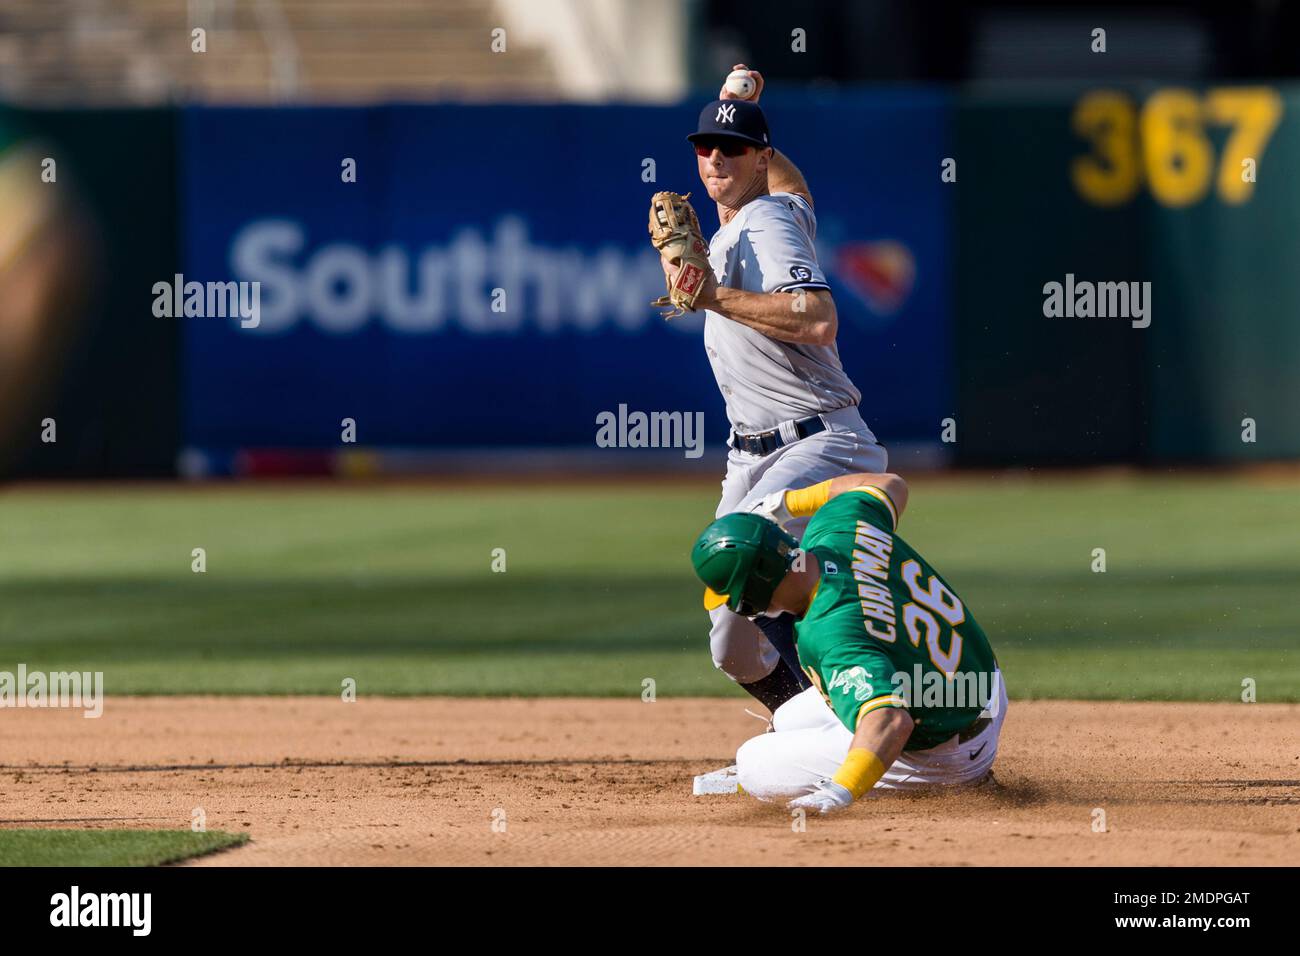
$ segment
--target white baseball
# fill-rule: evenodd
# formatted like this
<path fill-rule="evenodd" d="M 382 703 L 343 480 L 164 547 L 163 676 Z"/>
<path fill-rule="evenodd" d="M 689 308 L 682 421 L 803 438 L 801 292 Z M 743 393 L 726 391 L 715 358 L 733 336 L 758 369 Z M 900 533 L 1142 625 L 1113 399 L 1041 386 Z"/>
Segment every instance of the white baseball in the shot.
<path fill-rule="evenodd" d="M 749 99 L 754 93 L 756 89 L 756 84 L 752 77 L 745 71 L 738 70 L 729 74 L 725 83 L 725 89 L 732 94 L 742 99 Z"/>

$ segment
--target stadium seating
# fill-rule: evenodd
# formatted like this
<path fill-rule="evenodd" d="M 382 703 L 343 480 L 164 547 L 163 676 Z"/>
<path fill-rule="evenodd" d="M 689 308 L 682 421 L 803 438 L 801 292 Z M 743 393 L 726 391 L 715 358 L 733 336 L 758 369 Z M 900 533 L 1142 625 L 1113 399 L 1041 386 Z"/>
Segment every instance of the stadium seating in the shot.
<path fill-rule="evenodd" d="M 435 5 L 396 0 L 197 0 L 7 0 L 0 9 L 0 95 L 11 101 L 44 104 L 143 104 L 175 101 L 254 103 L 289 101 L 348 103 L 379 100 L 426 99 L 548 98 L 557 89 L 555 70 L 544 50 L 512 41 L 506 57 L 491 52 L 491 30 L 502 22 L 494 6 L 481 0 L 440 0 Z M 206 53 L 191 53 L 191 29 L 206 27 Z"/>

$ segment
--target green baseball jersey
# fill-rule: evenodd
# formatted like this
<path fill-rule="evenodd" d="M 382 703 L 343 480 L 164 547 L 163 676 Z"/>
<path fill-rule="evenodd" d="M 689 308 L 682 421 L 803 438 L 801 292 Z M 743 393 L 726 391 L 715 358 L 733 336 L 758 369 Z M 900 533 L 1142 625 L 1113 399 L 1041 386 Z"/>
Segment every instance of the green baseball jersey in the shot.
<path fill-rule="evenodd" d="M 802 537 L 801 547 L 820 561 L 824 570 L 808 610 L 796 626 L 798 652 L 803 669 L 844 725 L 854 732 L 862 715 L 882 707 L 906 707 L 916 724 L 905 749 L 925 749 L 938 745 L 972 723 L 997 695 L 995 658 L 985 634 L 963 602 L 926 560 L 894 533 L 897 511 L 885 492 L 873 487 L 840 494 L 816 511 Z"/>

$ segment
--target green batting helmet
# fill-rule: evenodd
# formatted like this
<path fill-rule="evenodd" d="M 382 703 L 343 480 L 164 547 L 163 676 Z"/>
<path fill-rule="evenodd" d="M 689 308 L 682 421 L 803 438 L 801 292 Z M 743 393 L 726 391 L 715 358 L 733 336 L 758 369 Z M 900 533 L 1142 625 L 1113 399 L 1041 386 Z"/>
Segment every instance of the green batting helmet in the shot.
<path fill-rule="evenodd" d="M 704 600 L 705 607 L 710 610 L 724 603 L 734 611 L 745 616 L 752 616 L 768 609 L 773 594 L 789 570 L 799 543 L 774 522 L 757 514 L 737 512 L 725 515 L 708 526 L 699 537 L 692 550 L 692 562 L 696 573 L 707 587 Z"/>

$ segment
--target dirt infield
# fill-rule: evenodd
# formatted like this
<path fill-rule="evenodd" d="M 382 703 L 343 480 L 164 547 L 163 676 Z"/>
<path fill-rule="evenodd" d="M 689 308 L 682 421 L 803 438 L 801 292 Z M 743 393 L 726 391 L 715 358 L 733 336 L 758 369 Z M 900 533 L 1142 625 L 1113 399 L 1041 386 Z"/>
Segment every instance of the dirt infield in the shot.
<path fill-rule="evenodd" d="M 196 865 L 609 864 L 1057 864 L 1300 864 L 1300 705 L 1011 702 L 996 769 L 999 787 L 957 794 L 883 797 L 828 819 L 808 818 L 806 832 L 796 832 L 789 812 L 742 797 L 693 798 L 691 776 L 729 763 L 738 743 L 764 728 L 734 699 L 636 701 L 431 699 L 207 698 L 109 698 L 101 720 L 64 710 L 0 710 L 0 826 L 185 828 L 200 807 L 210 828 L 251 833 L 249 846 L 198 861 Z M 1092 831 L 1097 808 L 1105 812 L 1106 833 Z"/>

